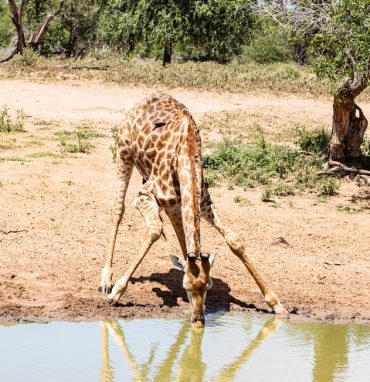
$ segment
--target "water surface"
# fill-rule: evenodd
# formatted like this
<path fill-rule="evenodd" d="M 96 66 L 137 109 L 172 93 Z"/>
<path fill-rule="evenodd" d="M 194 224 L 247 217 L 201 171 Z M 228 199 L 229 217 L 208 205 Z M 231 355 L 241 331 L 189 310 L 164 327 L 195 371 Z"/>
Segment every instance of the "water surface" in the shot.
<path fill-rule="evenodd" d="M 0 382 L 29 382 L 58 381 L 85 382 L 100 381 L 104 382 L 131 381 L 236 381 L 335 382 L 339 381 L 370 382 L 370 326 L 321 323 L 302 323 L 283 321 L 265 315 L 237 314 L 208 314 L 205 330 L 194 330 L 186 320 L 144 319 L 76 323 L 58 322 L 47 324 L 25 324 L 10 326 L 0 326 Z"/>

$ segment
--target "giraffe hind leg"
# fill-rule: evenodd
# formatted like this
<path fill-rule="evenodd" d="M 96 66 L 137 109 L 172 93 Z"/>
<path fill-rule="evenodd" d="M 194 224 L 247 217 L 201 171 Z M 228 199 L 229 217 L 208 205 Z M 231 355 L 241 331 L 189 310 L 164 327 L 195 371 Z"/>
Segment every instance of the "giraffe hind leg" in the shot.
<path fill-rule="evenodd" d="M 240 259 L 254 279 L 255 280 L 263 295 L 266 303 L 273 309 L 276 314 L 286 314 L 287 312 L 279 300 L 275 293 L 270 290 L 267 284 L 252 262 L 246 254 L 244 246 L 239 236 L 229 228 L 224 225 L 219 216 L 213 203 L 212 203 L 210 199 L 202 205 L 201 209 L 202 217 L 223 236 L 232 252 Z"/>
<path fill-rule="evenodd" d="M 104 266 L 101 273 L 101 278 L 100 285 L 98 290 L 103 293 L 107 294 L 111 293 L 112 287 L 112 266 L 114 251 L 119 225 L 121 223 L 125 208 L 125 198 L 130 179 L 133 169 L 134 163 L 131 157 L 129 148 L 125 146 L 120 146 L 117 158 L 117 177 L 114 201 L 112 211 L 112 222 L 110 239 Z"/>

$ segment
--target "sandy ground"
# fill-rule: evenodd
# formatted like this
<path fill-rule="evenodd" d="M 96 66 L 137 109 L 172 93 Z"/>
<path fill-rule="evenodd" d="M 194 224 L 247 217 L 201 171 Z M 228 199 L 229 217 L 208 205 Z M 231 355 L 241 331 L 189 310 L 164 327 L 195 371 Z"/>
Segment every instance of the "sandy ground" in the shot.
<path fill-rule="evenodd" d="M 166 241 L 162 239 L 156 243 L 138 269 L 119 307 L 110 307 L 104 296 L 97 292 L 101 269 L 108 241 L 110 204 L 113 193 L 114 167 L 110 150 L 110 129 L 119 123 L 122 109 L 151 93 L 153 89 L 128 88 L 91 82 L 43 83 L 10 80 L 0 82 L 0 110 L 5 103 L 13 113 L 21 107 L 25 112 L 27 133 L 16 133 L 17 142 L 43 138 L 44 146 L 39 148 L 28 145 L 0 151 L 0 157 L 22 156 L 39 151 L 59 152 L 58 142 L 49 138 L 57 130 L 68 128 L 75 123 L 88 122 L 105 136 L 94 140 L 95 147 L 91 154 L 76 154 L 61 158 L 31 158 L 26 162 L 1 160 L 0 168 L 0 321 L 33 321 L 99 319 L 104 317 L 155 316 L 178 316 L 188 313 L 189 307 L 182 285 L 182 273 L 174 269 L 169 260 L 169 253 L 181 255 L 173 233 L 165 218 Z M 260 200 L 260 190 L 227 190 L 223 188 L 210 188 L 211 194 L 225 222 L 241 235 L 251 257 L 292 316 L 370 322 L 370 264 L 369 255 L 370 197 L 369 190 L 344 181 L 339 195 L 322 204 L 316 195 L 309 194 L 280 199 L 277 208 Z M 246 116 L 259 113 L 261 118 L 330 123 L 331 102 L 290 96 L 219 94 L 178 89 L 169 92 L 188 106 L 198 120 L 206 113 L 239 109 L 245 111 Z M 233 257 L 221 237 L 208 226 L 202 225 L 203 249 L 218 254 L 213 271 L 214 285 L 207 298 L 207 310 L 268 310 L 257 287 L 237 258 Z M 121 276 L 137 251 L 145 229 L 140 215 L 131 205 L 141 180 L 135 172 L 126 198 L 126 213 L 120 230 L 114 263 L 114 280 Z M 350 214 L 336 210 L 339 204 L 363 207 L 361 213 Z M 241 206 L 233 201 L 238 194 L 251 200 L 250 206 Z M 370 116 L 370 104 L 362 105 L 365 112 Z M 279 243 L 278 237 L 283 237 L 288 244 Z"/>

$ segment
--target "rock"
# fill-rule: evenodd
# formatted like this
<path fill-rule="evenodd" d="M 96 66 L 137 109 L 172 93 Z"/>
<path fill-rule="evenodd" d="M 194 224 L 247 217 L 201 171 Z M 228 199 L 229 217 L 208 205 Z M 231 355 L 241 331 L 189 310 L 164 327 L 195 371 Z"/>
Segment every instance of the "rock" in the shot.
<path fill-rule="evenodd" d="M 283 237 L 279 237 L 277 238 L 271 242 L 271 245 L 277 245 L 282 244 L 289 245 L 289 244 Z"/>

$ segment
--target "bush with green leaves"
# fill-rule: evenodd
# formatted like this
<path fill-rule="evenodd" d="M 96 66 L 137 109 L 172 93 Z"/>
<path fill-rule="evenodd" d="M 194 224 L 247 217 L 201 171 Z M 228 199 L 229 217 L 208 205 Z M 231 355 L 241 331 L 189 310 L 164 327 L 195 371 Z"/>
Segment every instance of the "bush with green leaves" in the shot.
<path fill-rule="evenodd" d="M 60 138 L 59 146 L 63 152 L 74 153 L 83 153 L 87 154 L 91 152 L 91 150 L 94 146 L 88 141 L 89 137 L 89 131 L 82 129 L 77 129 L 72 132 L 64 132 L 64 134 L 59 134 Z"/>
<path fill-rule="evenodd" d="M 236 55 L 240 54 L 243 46 L 248 40 L 254 25 L 254 19 L 245 4 L 244 0 L 210 0 L 206 2 L 202 0 L 191 1 L 187 0 L 179 2 L 174 1 L 150 0 L 129 1 L 125 0 L 111 0 L 103 13 L 102 22 L 103 27 L 102 32 L 104 40 L 111 46 L 122 52 L 129 53 L 138 50 L 142 55 L 151 56 L 155 53 L 163 50 L 171 55 L 174 49 L 185 52 L 185 56 L 193 58 L 215 60 L 221 62 L 228 61 Z"/>
<path fill-rule="evenodd" d="M 0 112 L 0 133 L 3 132 L 9 133 L 16 132 L 21 132 L 25 131 L 24 126 L 25 114 L 23 110 L 21 109 L 17 110 L 17 115 L 15 119 L 15 121 L 11 116 L 9 110 L 5 105 L 2 110 Z"/>
<path fill-rule="evenodd" d="M 339 188 L 339 184 L 337 180 L 334 178 L 322 178 L 318 183 L 318 187 L 319 195 L 324 196 L 332 196 L 336 195 Z"/>
<path fill-rule="evenodd" d="M 296 131 L 297 135 L 297 139 L 296 139 L 295 143 L 301 150 L 314 153 L 321 154 L 325 153 L 329 144 L 330 140 L 330 133 L 324 128 L 317 129 L 313 130 L 308 130 L 304 127 L 298 127 Z"/>
<path fill-rule="evenodd" d="M 250 44 L 245 47 L 242 58 L 244 62 L 252 61 L 263 64 L 277 62 L 286 62 L 294 60 L 294 48 L 289 34 L 283 29 L 267 22 L 263 22 L 260 28 L 256 28 L 255 32 Z"/>
<path fill-rule="evenodd" d="M 3 0 L 0 0 L 0 48 L 3 47 L 8 47 L 10 43 L 12 37 L 15 33 L 15 31 L 12 23 L 8 13 L 8 6 L 7 1 Z"/>
<path fill-rule="evenodd" d="M 216 185 L 222 181 L 226 181 L 230 184 L 245 187 L 255 187 L 259 185 L 268 185 L 268 194 L 282 197 L 295 194 L 296 190 L 314 189 L 318 190 L 318 180 L 315 173 L 320 169 L 323 163 L 323 157 L 320 155 L 308 156 L 303 156 L 295 149 L 285 145 L 272 145 L 267 143 L 264 139 L 260 139 L 256 145 L 247 145 L 239 141 L 226 140 L 215 145 L 214 149 L 210 154 L 204 155 L 203 162 L 205 171 L 205 179 L 211 179 L 212 185 Z M 331 192 L 325 189 L 323 193 L 327 194 Z"/>

